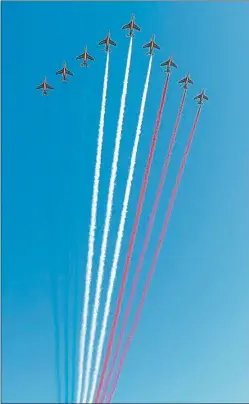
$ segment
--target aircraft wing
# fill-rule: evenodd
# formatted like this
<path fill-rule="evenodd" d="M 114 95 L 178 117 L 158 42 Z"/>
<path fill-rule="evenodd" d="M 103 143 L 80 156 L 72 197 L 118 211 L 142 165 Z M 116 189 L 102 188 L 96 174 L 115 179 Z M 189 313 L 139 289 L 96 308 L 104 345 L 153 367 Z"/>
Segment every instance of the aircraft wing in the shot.
<path fill-rule="evenodd" d="M 144 45 L 143 44 L 143 48 L 147 48 L 151 46 L 151 42 L 148 43 Z"/>
<path fill-rule="evenodd" d="M 153 47 L 157 49 L 161 49 L 160 48 L 154 41 Z"/>
<path fill-rule="evenodd" d="M 194 97 L 194 100 L 201 98 L 201 95 L 197 95 L 199 96 Z"/>
<path fill-rule="evenodd" d="M 130 23 L 125 25 L 121 28 L 123 29 L 127 29 L 130 28 Z"/>
<path fill-rule="evenodd" d="M 140 27 L 138 25 L 134 24 L 133 26 L 135 30 L 140 31 Z"/>
<path fill-rule="evenodd" d="M 101 45 L 106 43 L 106 39 L 105 39 L 101 41 L 100 40 L 99 45 Z"/>
<path fill-rule="evenodd" d="M 87 57 L 88 59 L 93 61 L 95 59 L 87 53 Z"/>
<path fill-rule="evenodd" d="M 177 66 L 172 60 L 171 65 L 176 68 L 177 68 Z"/>
<path fill-rule="evenodd" d="M 161 63 L 160 67 L 161 66 L 164 66 L 169 64 L 169 59 L 168 61 Z"/>
<path fill-rule="evenodd" d="M 178 82 L 179 84 L 184 83 L 186 82 L 186 78 L 183 79 Z"/>
<path fill-rule="evenodd" d="M 76 60 L 83 59 L 84 57 L 84 53 L 76 57 Z"/>
<path fill-rule="evenodd" d="M 193 81 L 190 79 L 187 81 L 191 84 L 193 84 Z"/>
<path fill-rule="evenodd" d="M 36 89 L 40 89 L 43 88 L 44 84 L 43 82 L 41 85 L 40 83 L 40 85 L 36 87 Z"/>
<path fill-rule="evenodd" d="M 204 97 L 204 99 L 208 100 L 208 98 L 205 94 Z"/>
<path fill-rule="evenodd" d="M 111 45 L 116 46 L 116 43 L 110 39 L 109 41 Z"/>
<path fill-rule="evenodd" d="M 66 73 L 72 76 L 73 76 L 73 73 L 67 69 L 66 68 Z"/>
<path fill-rule="evenodd" d="M 47 83 L 46 82 L 46 87 L 49 89 L 54 89 L 52 86 Z"/>
<path fill-rule="evenodd" d="M 57 70 L 56 75 L 58 75 L 63 73 L 63 69 L 62 69 L 58 71 Z"/>

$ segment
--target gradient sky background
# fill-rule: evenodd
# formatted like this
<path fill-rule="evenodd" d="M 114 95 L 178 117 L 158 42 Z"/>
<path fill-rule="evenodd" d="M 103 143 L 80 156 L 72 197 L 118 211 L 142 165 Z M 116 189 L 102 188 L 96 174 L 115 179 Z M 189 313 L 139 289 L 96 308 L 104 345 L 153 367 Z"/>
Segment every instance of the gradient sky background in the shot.
<path fill-rule="evenodd" d="M 2 8 L 2 226 L 2 386 L 3 402 L 35 403 L 57 402 L 59 386 L 63 400 L 71 400 L 76 372 L 78 335 L 84 285 L 94 166 L 105 60 L 105 53 L 95 44 L 106 36 L 108 28 L 118 45 L 111 54 L 97 225 L 93 280 L 94 284 L 98 262 L 123 78 L 129 41 L 120 29 L 134 13 L 142 31 L 136 35 L 134 43 L 112 221 L 108 247 L 104 289 L 107 285 L 127 176 L 127 170 L 134 138 L 148 61 L 146 53 L 141 47 L 154 33 L 161 49 L 154 58 L 145 114 L 116 285 L 120 282 L 137 202 L 164 81 L 159 64 L 172 54 L 179 67 L 172 74 L 147 193 L 128 281 L 128 291 L 143 241 L 143 237 L 182 93 L 177 81 L 190 71 L 194 84 L 189 91 L 179 132 L 138 290 L 142 290 L 143 283 L 151 262 L 170 194 L 196 111 L 193 97 L 206 87 L 209 100 L 204 107 L 153 280 L 136 334 L 132 343 L 114 399 L 118 402 L 248 402 L 249 352 L 249 324 L 248 320 L 249 290 L 249 190 L 248 186 L 249 124 L 248 104 L 249 68 L 248 3 L 71 3 L 3 3 Z M 83 51 L 84 44 L 95 59 L 89 69 L 81 69 L 75 57 Z M 35 87 L 42 81 L 44 74 L 55 89 L 49 98 L 41 97 Z M 75 74 L 66 85 L 54 73 L 63 66 L 64 59 Z M 59 311 L 56 328 L 54 318 L 56 305 Z"/>

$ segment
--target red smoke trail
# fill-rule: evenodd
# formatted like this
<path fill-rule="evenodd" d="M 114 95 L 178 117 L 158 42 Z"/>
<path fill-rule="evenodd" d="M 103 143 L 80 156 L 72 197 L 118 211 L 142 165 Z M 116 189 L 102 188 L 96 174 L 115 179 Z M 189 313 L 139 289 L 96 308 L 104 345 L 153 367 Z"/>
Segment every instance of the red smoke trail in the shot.
<path fill-rule="evenodd" d="M 102 389 L 105 375 L 110 357 L 112 347 L 120 311 L 122 301 L 127 277 L 133 249 L 137 230 L 141 212 L 144 198 L 146 190 L 151 166 L 155 148 L 159 129 L 168 86 L 169 81 L 170 73 L 168 73 L 165 83 L 161 100 L 152 141 L 148 159 L 144 176 L 137 209 L 135 220 L 133 227 L 128 251 L 126 259 L 124 271 L 117 304 L 108 345 L 104 363 L 97 392 L 95 398 L 95 403 L 97 403 Z"/>
<path fill-rule="evenodd" d="M 118 382 L 124 361 L 132 339 L 138 324 L 145 298 L 147 294 L 151 279 L 155 270 L 156 263 L 158 258 L 163 241 L 168 225 L 172 210 L 179 186 L 184 170 L 186 162 L 190 149 L 195 132 L 199 117 L 201 109 L 201 104 L 198 109 L 185 151 L 177 177 L 173 191 L 171 196 L 164 223 L 163 228 L 160 235 L 158 244 L 153 260 L 150 271 L 148 275 L 141 299 L 139 305 L 131 331 L 127 339 L 119 364 L 118 369 L 112 389 L 107 401 L 109 404 L 111 401 L 114 393 Z"/>
<path fill-rule="evenodd" d="M 130 313 L 131 307 L 135 294 L 137 285 L 142 267 L 143 262 L 150 238 L 151 232 L 153 225 L 159 202 L 165 179 L 170 161 L 171 156 L 175 141 L 184 105 L 186 96 L 187 90 L 185 89 L 182 97 L 174 128 L 171 138 L 162 173 L 155 200 L 149 221 L 146 234 L 145 239 L 133 282 L 131 292 L 127 306 L 119 337 L 118 342 L 111 365 L 100 402 L 103 402 L 106 393 L 109 386 L 115 365 L 119 352 L 122 342 L 125 329 L 128 319 Z"/>

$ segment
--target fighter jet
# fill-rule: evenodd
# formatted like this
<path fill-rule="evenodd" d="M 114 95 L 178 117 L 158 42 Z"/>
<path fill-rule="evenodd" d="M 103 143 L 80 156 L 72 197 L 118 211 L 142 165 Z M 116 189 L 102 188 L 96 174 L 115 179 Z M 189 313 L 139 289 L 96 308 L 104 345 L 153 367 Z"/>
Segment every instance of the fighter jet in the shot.
<path fill-rule="evenodd" d="M 194 100 L 199 99 L 199 100 L 198 104 L 201 105 L 203 104 L 203 100 L 208 100 L 208 98 L 205 94 L 205 90 L 203 90 L 200 94 L 195 97 L 194 96 Z"/>
<path fill-rule="evenodd" d="M 162 65 L 159 66 L 167 66 L 167 69 L 163 71 L 169 73 L 171 70 L 171 66 L 177 68 L 177 65 L 173 62 L 172 57 L 172 55 L 168 60 L 160 64 Z"/>
<path fill-rule="evenodd" d="M 68 81 L 67 76 L 66 78 L 67 74 L 73 76 L 73 73 L 67 69 L 66 64 L 66 62 L 64 62 L 64 65 L 62 69 L 56 72 L 56 75 L 58 75 L 62 74 L 62 81 L 64 82 Z"/>
<path fill-rule="evenodd" d="M 129 37 L 134 37 L 135 35 L 133 33 L 134 30 L 140 31 L 140 27 L 139 26 L 135 24 L 135 16 L 133 13 L 131 21 L 127 24 L 122 27 L 122 29 L 129 29 L 129 31 L 126 36 Z"/>
<path fill-rule="evenodd" d="M 148 53 L 146 54 L 148 55 L 154 56 L 152 55 L 154 55 L 153 50 L 154 48 L 159 50 L 160 48 L 155 42 L 155 36 L 153 33 L 152 39 L 151 41 L 143 46 L 143 48 L 147 48 L 149 47 L 150 49 Z"/>
<path fill-rule="evenodd" d="M 48 91 L 46 90 L 50 89 L 53 90 L 54 88 L 50 85 L 47 83 L 46 78 L 45 76 L 44 79 L 42 83 L 37 87 L 36 86 L 37 91 L 38 89 L 42 89 L 42 95 L 46 95 L 46 96 L 48 95 Z"/>
<path fill-rule="evenodd" d="M 81 67 L 88 67 L 87 61 L 88 59 L 94 61 L 94 58 L 87 53 L 87 48 L 85 45 L 84 50 L 84 52 L 80 55 L 76 57 L 76 60 L 83 59 L 84 59 L 83 63 L 80 64 Z"/>
<path fill-rule="evenodd" d="M 110 31 L 108 31 L 108 33 L 107 37 L 103 40 L 99 42 L 99 45 L 105 44 L 106 45 L 104 49 L 104 51 L 109 52 L 111 51 L 110 46 L 111 45 L 116 46 L 116 43 L 115 42 L 111 40 L 110 35 Z"/>
<path fill-rule="evenodd" d="M 182 88 L 186 89 L 188 88 L 188 84 L 193 84 L 193 82 L 190 78 L 190 73 L 188 73 L 186 77 L 178 82 L 179 84 L 184 83 L 184 86 Z"/>

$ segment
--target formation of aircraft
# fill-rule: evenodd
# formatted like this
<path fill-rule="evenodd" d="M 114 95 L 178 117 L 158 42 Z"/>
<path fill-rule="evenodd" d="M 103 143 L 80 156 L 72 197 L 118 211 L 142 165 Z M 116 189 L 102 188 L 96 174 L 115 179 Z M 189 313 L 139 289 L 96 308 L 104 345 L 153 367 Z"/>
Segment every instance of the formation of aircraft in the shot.
<path fill-rule="evenodd" d="M 195 97 L 194 96 L 194 100 L 199 99 L 198 105 L 199 103 L 199 105 L 203 104 L 203 100 L 206 99 L 204 100 L 208 100 L 208 98 L 205 94 L 205 90 L 203 90 L 200 94 Z"/>
<path fill-rule="evenodd" d="M 122 31 L 127 29 L 130 31 L 125 35 L 128 37 L 134 37 L 134 31 L 141 31 L 140 27 L 135 23 L 135 16 L 136 15 L 132 14 L 131 20 L 127 25 L 122 26 Z M 89 66 L 87 62 L 89 60 L 94 61 L 94 58 L 87 52 L 87 48 L 85 45 L 83 53 L 76 57 L 76 60 L 83 60 L 83 63 L 80 64 L 81 67 L 87 67 Z M 105 45 L 104 52 L 111 52 L 111 46 L 117 46 L 117 44 L 111 39 L 109 30 L 106 38 L 99 42 L 98 45 Z M 160 50 L 160 47 L 156 44 L 155 39 L 155 35 L 153 34 L 151 41 L 143 46 L 143 48 L 149 48 L 147 55 L 154 56 L 154 49 Z M 58 75 L 62 75 L 62 82 L 68 82 L 67 75 L 73 76 L 73 73 L 67 69 L 66 63 L 65 61 L 63 68 L 55 73 Z M 48 95 L 48 89 L 53 90 L 54 88 L 46 82 L 46 76 L 43 81 L 36 89 L 42 89 L 42 95 Z M 167 61 L 161 63 L 161 67 L 168 66 L 164 72 L 170 73 L 172 67 L 177 68 L 177 65 L 173 62 L 172 55 Z M 189 84 L 193 84 L 193 82 L 190 78 L 189 72 L 186 77 L 179 81 L 178 83 L 183 84 L 182 88 L 187 89 Z M 198 104 L 201 105 L 204 100 L 208 100 L 204 90 L 200 94 L 195 97 L 194 100 L 199 99 Z"/>
<path fill-rule="evenodd" d="M 116 46 L 116 44 L 110 37 L 110 31 L 108 31 L 107 37 L 103 40 L 99 42 L 99 45 L 105 44 L 105 46 L 104 51 L 109 52 L 111 51 L 110 47 L 111 45 Z"/>
<path fill-rule="evenodd" d="M 62 69 L 56 72 L 56 75 L 62 75 L 62 81 L 68 81 L 67 76 L 67 74 L 73 76 L 73 73 L 67 69 L 66 64 L 66 62 L 64 62 L 64 65 Z"/>
<path fill-rule="evenodd" d="M 94 58 L 90 55 L 89 55 L 87 51 L 87 47 L 85 45 L 84 52 L 82 54 L 76 57 L 76 60 L 80 60 L 83 59 L 83 63 L 80 64 L 81 67 L 88 67 L 87 61 L 88 59 L 94 61 Z"/>
<path fill-rule="evenodd" d="M 139 26 L 135 24 L 135 16 L 133 13 L 131 21 L 127 24 L 122 27 L 122 29 L 129 29 L 129 33 L 127 33 L 126 37 L 134 37 L 135 35 L 133 33 L 134 30 L 140 31 L 140 27 Z"/>
<path fill-rule="evenodd" d="M 168 60 L 160 64 L 162 65 L 159 66 L 167 66 L 167 69 L 163 72 L 165 72 L 169 73 L 171 70 L 171 66 L 177 68 L 177 66 L 173 61 L 171 56 Z"/>
<path fill-rule="evenodd" d="M 45 76 L 43 80 L 43 81 L 40 85 L 36 87 L 37 91 L 38 89 L 42 89 L 42 95 L 46 95 L 46 96 L 48 95 L 48 91 L 46 90 L 50 89 L 53 90 L 54 88 L 50 85 L 47 83 L 46 78 Z"/>
<path fill-rule="evenodd" d="M 160 48 L 155 42 L 155 34 L 153 34 L 152 39 L 150 42 L 144 45 L 143 44 L 143 48 L 150 48 L 148 53 L 146 54 L 149 55 L 153 56 L 154 54 L 153 50 L 154 48 L 160 50 Z"/>
<path fill-rule="evenodd" d="M 193 84 L 193 82 L 190 78 L 190 73 L 188 73 L 187 76 L 178 82 L 180 84 L 184 83 L 183 87 L 182 88 L 186 89 L 188 88 L 188 84 Z"/>

